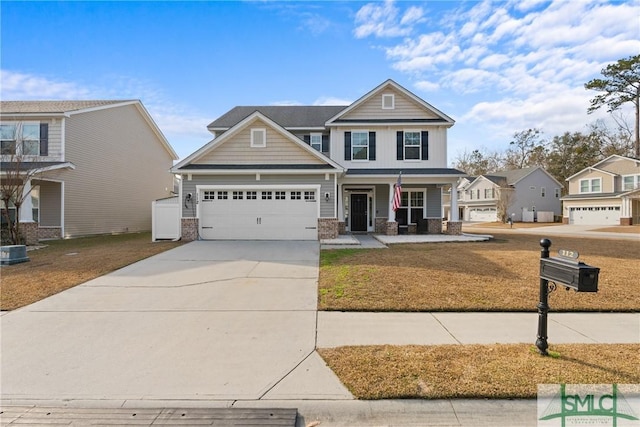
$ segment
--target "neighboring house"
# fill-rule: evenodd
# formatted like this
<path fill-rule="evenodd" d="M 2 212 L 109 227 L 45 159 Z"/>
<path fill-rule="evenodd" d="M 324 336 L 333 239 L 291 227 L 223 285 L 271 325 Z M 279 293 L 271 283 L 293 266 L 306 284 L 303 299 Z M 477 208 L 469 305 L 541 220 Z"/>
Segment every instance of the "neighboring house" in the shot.
<path fill-rule="evenodd" d="M 563 222 L 568 224 L 603 225 L 625 225 L 640 224 L 640 159 L 613 155 L 589 167 L 584 169 L 568 178 L 568 195 L 562 198 L 563 204 Z"/>
<path fill-rule="evenodd" d="M 541 168 L 537 167 L 498 172 L 464 179 L 459 182 L 458 187 L 460 216 L 466 221 L 477 221 L 490 222 L 502 220 L 501 214 L 508 215 L 515 221 L 530 221 L 537 220 L 537 212 L 553 212 L 549 220 L 553 222 L 553 216 L 561 216 L 561 194 L 562 184 Z"/>
<path fill-rule="evenodd" d="M 18 159 L 24 169 L 38 170 L 30 185 L 31 191 L 20 210 L 21 227 L 30 235 L 30 239 L 63 238 L 99 234 L 143 231 L 151 229 L 151 201 L 172 195 L 174 177 L 169 171 L 177 155 L 139 100 L 102 100 L 98 101 L 1 101 L 0 106 L 0 125 L 3 175 Z"/>
<path fill-rule="evenodd" d="M 452 119 L 393 81 L 389 79 L 349 106 L 255 106 L 235 107 L 211 123 L 207 128 L 215 135 L 213 140 L 174 166 L 172 172 L 181 175 L 181 199 L 182 237 L 186 239 L 315 239 L 334 238 L 343 233 L 384 233 L 442 231 L 442 188 L 456 183 L 462 172 L 447 168 L 447 130 L 455 123 Z M 395 185 L 401 172 L 402 176 L 401 208 L 395 212 L 391 207 Z M 451 233 L 460 232 L 460 224 L 454 216 L 447 230 Z"/>

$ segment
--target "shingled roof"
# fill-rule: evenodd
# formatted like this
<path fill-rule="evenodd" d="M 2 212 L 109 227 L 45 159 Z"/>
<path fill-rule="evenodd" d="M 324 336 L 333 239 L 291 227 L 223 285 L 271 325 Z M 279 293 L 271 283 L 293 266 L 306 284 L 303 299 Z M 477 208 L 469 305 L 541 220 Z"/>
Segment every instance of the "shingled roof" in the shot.
<path fill-rule="evenodd" d="M 0 101 L 0 113 L 5 114 L 16 113 L 20 114 L 27 113 L 62 113 L 90 108 L 100 107 L 102 106 L 135 101 L 133 100 L 84 100 L 80 101 L 62 100 L 36 100 L 32 101 Z"/>
<path fill-rule="evenodd" d="M 208 128 L 212 130 L 219 129 L 229 129 L 253 113 L 258 111 L 284 128 L 314 128 L 323 127 L 328 120 L 346 108 L 348 106 L 237 106 L 218 118 L 208 125 Z"/>

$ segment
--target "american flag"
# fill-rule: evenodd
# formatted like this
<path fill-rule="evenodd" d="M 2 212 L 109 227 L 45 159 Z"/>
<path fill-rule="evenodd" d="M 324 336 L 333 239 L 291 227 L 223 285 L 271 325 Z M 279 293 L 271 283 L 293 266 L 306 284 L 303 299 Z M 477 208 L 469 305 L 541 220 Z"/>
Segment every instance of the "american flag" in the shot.
<path fill-rule="evenodd" d="M 401 206 L 401 195 L 402 191 L 401 184 L 401 172 L 395 185 L 394 195 L 393 199 L 392 208 L 393 211 L 397 211 Z"/>

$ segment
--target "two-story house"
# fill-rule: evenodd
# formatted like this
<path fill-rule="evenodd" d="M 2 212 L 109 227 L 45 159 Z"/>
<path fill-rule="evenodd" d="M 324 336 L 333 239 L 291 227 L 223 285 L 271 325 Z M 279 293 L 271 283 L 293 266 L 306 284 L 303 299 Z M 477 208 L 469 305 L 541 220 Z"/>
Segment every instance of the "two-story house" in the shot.
<path fill-rule="evenodd" d="M 547 212 L 547 221 L 553 221 L 555 216 L 561 216 L 561 194 L 562 184 L 542 168 L 536 167 L 497 172 L 461 180 L 458 186 L 460 216 L 466 221 L 474 221 L 491 222 L 505 220 L 510 217 L 514 221 L 532 221 L 539 219 L 538 212 Z"/>
<path fill-rule="evenodd" d="M 340 233 L 375 233 L 397 234 L 399 228 L 415 232 L 419 225 L 433 232 L 442 232 L 442 188 L 456 183 L 462 172 L 447 167 L 447 130 L 455 123 L 452 119 L 392 80 L 388 80 L 348 106 L 249 106 L 235 107 L 208 125 L 214 139 L 173 167 L 172 172 L 181 176 L 180 196 L 182 233 L 184 239 L 314 239 L 335 238 Z M 392 210 L 392 199 L 401 174 L 401 204 L 397 210 Z M 452 233 L 460 233 L 460 222 L 453 216 L 446 231 Z"/>
<path fill-rule="evenodd" d="M 96 101 L 1 101 L 0 106 L 1 179 L 16 167 L 32 171 L 28 176 L 31 182 L 24 186 L 25 199 L 19 213 L 21 226 L 31 244 L 39 239 L 76 237 L 87 235 L 142 231 L 151 229 L 151 201 L 171 195 L 174 177 L 169 171 L 177 155 L 139 100 L 100 100 Z"/>
<path fill-rule="evenodd" d="M 563 222 L 570 224 L 595 225 L 625 225 L 640 224 L 640 160 L 634 158 L 612 155 L 590 167 L 585 168 L 567 179 L 569 194 L 562 198 L 563 204 Z"/>

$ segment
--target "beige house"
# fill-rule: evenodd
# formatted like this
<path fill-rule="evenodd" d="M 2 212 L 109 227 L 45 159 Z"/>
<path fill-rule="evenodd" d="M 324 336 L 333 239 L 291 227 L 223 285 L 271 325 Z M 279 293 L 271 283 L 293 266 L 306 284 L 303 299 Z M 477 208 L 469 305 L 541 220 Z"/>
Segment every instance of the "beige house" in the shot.
<path fill-rule="evenodd" d="M 455 183 L 463 173 L 447 167 L 447 131 L 455 123 L 451 118 L 392 80 L 387 80 L 348 106 L 245 106 L 235 107 L 211 123 L 208 128 L 213 135 L 213 140 L 174 166 L 172 171 L 181 177 L 180 200 L 182 239 L 275 239 L 310 240 L 333 238 L 345 233 L 388 233 L 442 232 L 442 189 Z M 461 232 L 460 223 L 454 215 L 446 232 Z M 392 209 L 392 202 L 400 175 L 399 205 Z"/>
<path fill-rule="evenodd" d="M 599 225 L 625 225 L 640 224 L 640 159 L 613 155 L 589 167 L 584 169 L 568 178 L 568 195 L 562 198 L 563 204 L 563 222 L 568 224 Z"/>
<path fill-rule="evenodd" d="M 87 235 L 143 231 L 151 229 L 151 213 L 149 207 L 153 200 L 172 195 L 173 177 L 169 171 L 177 155 L 140 101 L 136 100 L 109 101 L 1 101 L 0 106 L 0 132 L 3 176 L 18 158 L 23 168 L 37 171 L 24 191 L 30 191 L 20 211 L 20 221 L 30 240 L 73 237 Z"/>

